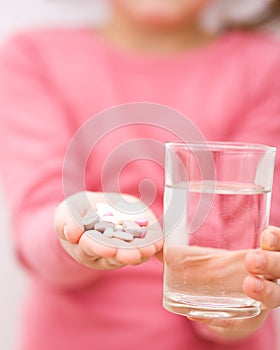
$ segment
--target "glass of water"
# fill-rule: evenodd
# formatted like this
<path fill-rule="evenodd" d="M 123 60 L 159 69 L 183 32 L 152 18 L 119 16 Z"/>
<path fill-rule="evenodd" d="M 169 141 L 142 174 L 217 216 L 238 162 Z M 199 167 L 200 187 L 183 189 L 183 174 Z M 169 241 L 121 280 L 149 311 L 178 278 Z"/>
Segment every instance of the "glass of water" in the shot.
<path fill-rule="evenodd" d="M 265 145 L 217 142 L 203 143 L 167 143 L 165 147 L 165 184 L 164 207 L 164 273 L 163 306 L 170 312 L 201 318 L 244 318 L 256 316 L 260 313 L 260 303 L 246 296 L 242 290 L 242 283 L 247 274 L 244 265 L 244 258 L 249 249 L 259 248 L 260 234 L 268 226 L 273 175 L 276 149 Z"/>

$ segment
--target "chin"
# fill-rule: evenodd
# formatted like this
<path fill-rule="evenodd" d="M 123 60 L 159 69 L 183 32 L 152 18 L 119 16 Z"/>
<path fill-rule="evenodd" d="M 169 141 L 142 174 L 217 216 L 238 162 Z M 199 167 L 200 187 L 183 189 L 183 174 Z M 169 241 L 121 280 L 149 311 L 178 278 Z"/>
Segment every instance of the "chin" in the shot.
<path fill-rule="evenodd" d="M 126 17 L 141 25 L 152 27 L 168 27 L 181 25 L 188 22 L 196 16 L 198 11 L 202 4 L 208 0 L 188 0 L 187 2 L 180 0 L 168 0 L 170 1 L 162 0 L 111 0 L 115 6 L 119 13 L 125 14 Z"/>
<path fill-rule="evenodd" d="M 161 14 L 157 12 L 151 13 L 153 12 L 148 12 L 150 13 L 144 13 L 142 14 L 138 13 L 133 16 L 134 22 L 145 27 L 156 28 L 167 28 L 174 27 L 185 24 L 190 21 L 190 17 L 186 16 L 175 15 L 167 14 Z"/>

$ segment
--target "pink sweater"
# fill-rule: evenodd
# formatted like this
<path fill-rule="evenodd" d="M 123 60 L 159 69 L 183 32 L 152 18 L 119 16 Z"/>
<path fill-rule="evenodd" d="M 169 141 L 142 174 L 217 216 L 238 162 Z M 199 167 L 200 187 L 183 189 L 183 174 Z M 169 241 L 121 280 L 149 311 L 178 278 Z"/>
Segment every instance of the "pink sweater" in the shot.
<path fill-rule="evenodd" d="M 152 349 L 156 350 L 211 349 L 276 349 L 273 324 L 271 317 L 257 333 L 237 343 L 225 345 L 221 342 L 207 339 L 187 318 L 169 313 L 162 308 L 162 265 L 154 259 L 138 267 L 129 266 L 115 271 L 95 271 L 79 265 L 61 248 L 52 226 L 54 210 L 63 197 L 62 180 L 62 163 L 68 145 L 76 130 L 87 120 L 98 112 L 117 104 L 139 101 L 153 102 L 170 106 L 192 119 L 208 140 L 246 141 L 280 146 L 280 45 L 272 40 L 260 35 L 231 33 L 205 48 L 168 57 L 142 56 L 121 51 L 111 46 L 89 30 L 59 30 L 22 33 L 9 40 L 2 49 L 0 57 L 0 151 L 0 170 L 12 214 L 14 247 L 21 264 L 29 271 L 31 278 L 29 293 L 23 311 L 22 332 L 18 350 L 87 350 Z M 165 132 L 148 130 L 144 127 L 131 130 L 121 138 L 113 133 L 96 148 L 96 155 L 89 162 L 87 172 L 87 189 L 101 192 L 101 173 L 104 157 L 125 140 L 144 137 L 163 141 L 169 138 Z M 121 191 L 137 195 L 139 181 L 143 178 L 152 177 L 159 188 L 155 208 L 158 215 L 162 211 L 163 171 L 156 165 L 139 162 L 128 168 L 123 178 Z M 279 165 L 277 161 L 271 219 L 271 224 L 280 225 L 279 212 L 280 208 Z M 79 164 L 78 156 L 73 166 L 73 185 Z"/>

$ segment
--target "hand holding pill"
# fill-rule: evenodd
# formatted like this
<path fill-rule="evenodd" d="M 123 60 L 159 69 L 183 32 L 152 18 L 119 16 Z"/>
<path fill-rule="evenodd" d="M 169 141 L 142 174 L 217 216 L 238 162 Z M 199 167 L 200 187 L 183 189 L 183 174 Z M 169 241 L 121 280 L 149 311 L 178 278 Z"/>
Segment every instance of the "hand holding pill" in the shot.
<path fill-rule="evenodd" d="M 119 211 L 109 204 L 105 193 L 84 192 L 80 192 L 68 198 L 59 205 L 55 213 L 54 226 L 63 247 L 73 258 L 82 264 L 95 269 L 114 269 L 127 265 L 137 265 L 145 262 L 161 250 L 163 244 L 161 227 L 151 210 L 147 209 L 139 215 L 131 215 Z M 121 195 L 127 203 L 137 200 L 135 197 L 128 195 Z M 114 197 L 114 194 L 110 194 L 110 198 Z"/>

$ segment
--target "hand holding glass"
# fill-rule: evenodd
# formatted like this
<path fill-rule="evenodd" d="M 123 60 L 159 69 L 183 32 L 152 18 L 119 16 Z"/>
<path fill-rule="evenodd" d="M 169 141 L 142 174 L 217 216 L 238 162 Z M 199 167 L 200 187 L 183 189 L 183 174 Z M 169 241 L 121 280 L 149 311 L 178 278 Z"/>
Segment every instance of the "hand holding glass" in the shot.
<path fill-rule="evenodd" d="M 175 313 L 201 318 L 246 318 L 258 315 L 262 309 L 260 303 L 246 296 L 242 290 L 242 283 L 247 274 L 244 265 L 244 258 L 249 249 L 259 248 L 260 233 L 268 226 L 272 183 L 274 168 L 275 148 L 261 145 L 216 142 L 218 143 L 166 143 L 166 172 L 164 206 L 164 232 L 165 236 L 164 255 L 164 281 L 163 304 L 166 309 Z"/>

